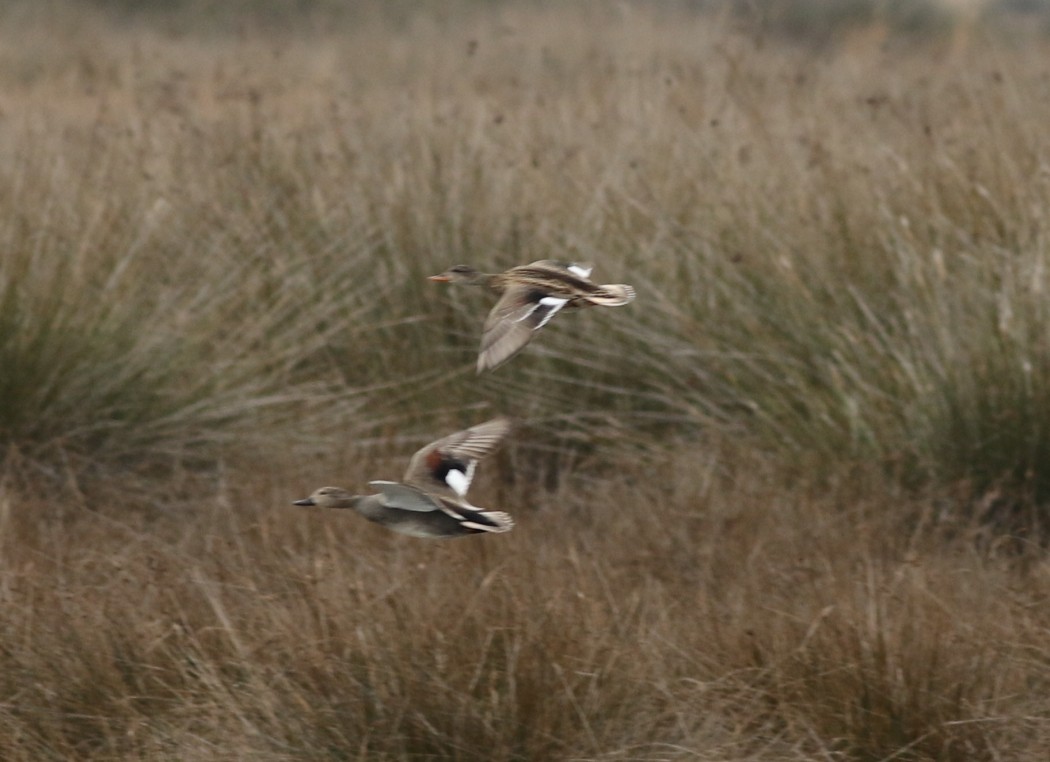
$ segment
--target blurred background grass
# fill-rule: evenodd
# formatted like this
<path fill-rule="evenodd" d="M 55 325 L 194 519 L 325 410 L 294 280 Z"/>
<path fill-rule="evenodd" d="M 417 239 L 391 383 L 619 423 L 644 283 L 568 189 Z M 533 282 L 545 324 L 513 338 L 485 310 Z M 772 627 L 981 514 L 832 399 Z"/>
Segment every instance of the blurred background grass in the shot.
<path fill-rule="evenodd" d="M 407 427 L 430 431 L 474 420 L 479 406 L 532 420 L 546 437 L 573 431 L 592 442 L 601 431 L 636 444 L 722 429 L 786 458 L 879 460 L 907 478 L 1043 500 L 1047 410 L 1044 287 L 1046 189 L 1041 37 L 1032 34 L 1022 49 L 974 42 L 982 58 L 966 67 L 954 44 L 932 31 L 920 41 L 893 36 L 900 4 L 858 3 L 848 7 L 814 3 L 771 3 L 764 14 L 685 5 L 553 8 L 464 4 L 449 16 L 366 5 L 346 10 L 379 36 L 336 14 L 341 26 L 282 33 L 243 29 L 186 36 L 150 24 L 155 15 L 209 27 L 204 3 L 160 10 L 148 3 L 66 7 L 87 32 L 52 54 L 26 45 L 7 68 L 6 138 L 2 333 L 4 439 L 43 467 L 72 455 L 119 468 L 188 453 L 215 460 L 221 441 L 251 442 L 279 430 L 286 441 L 350 425 L 384 434 Z M 467 370 L 488 300 L 434 289 L 422 276 L 460 261 L 495 269 L 551 254 L 596 260 L 601 280 L 635 282 L 645 298 L 634 309 L 559 322 L 514 368 L 476 380 Z M 795 13 L 839 27 L 841 14 L 883 32 L 877 43 L 843 34 L 839 48 L 760 47 L 769 27 L 789 35 Z M 323 18 L 330 6 L 305 3 L 302 18 Z M 293 11 L 266 4 L 255 20 Z M 20 33 L 45 34 L 39 18 Z M 996 42 L 994 26 L 970 30 Z M 119 20 L 132 26 L 123 37 L 110 29 Z"/>
<path fill-rule="evenodd" d="M 1050 492 L 1047 371 L 1048 9 L 1043 3 L 832 2 L 552 4 L 462 2 L 436 9 L 402 3 L 9 3 L 0 16 L 0 512 L 4 641 L 0 744 L 9 758 L 403 758 L 1036 759 L 1050 747 L 1043 542 Z M 386 536 L 346 515 L 301 514 L 286 504 L 325 482 L 357 488 L 371 478 L 396 478 L 415 446 L 498 413 L 519 419 L 517 433 L 481 474 L 476 502 L 516 513 L 519 530 L 494 542 L 435 547 Z M 479 378 L 472 369 L 489 295 L 434 286 L 424 277 L 463 261 L 491 271 L 545 257 L 594 261 L 597 281 L 633 283 L 639 298 L 630 307 L 560 316 L 512 364 Z"/>

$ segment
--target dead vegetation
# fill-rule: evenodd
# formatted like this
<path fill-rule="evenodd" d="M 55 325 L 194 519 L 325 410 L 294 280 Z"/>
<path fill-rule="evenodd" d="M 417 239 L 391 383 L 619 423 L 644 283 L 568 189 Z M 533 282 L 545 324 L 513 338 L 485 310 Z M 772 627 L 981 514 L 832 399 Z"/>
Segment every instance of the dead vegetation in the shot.
<path fill-rule="evenodd" d="M 879 34 L 815 48 L 750 27 L 739 16 L 644 4 L 458 6 L 454 14 L 364 5 L 350 13 L 318 1 L 294 24 L 81 7 L 10 6 L 0 26 L 0 636 L 0 749 L 5 759 L 390 759 L 1031 760 L 1050 750 L 1050 578 L 1041 545 L 1046 518 L 1050 351 L 1046 331 L 1049 94 L 1041 38 Z M 519 524 L 510 535 L 433 544 L 387 534 L 352 515 L 295 510 L 289 503 L 316 485 L 396 477 L 415 446 L 496 412 L 521 421 L 513 439 L 480 473 L 475 503 L 511 511 Z M 562 316 L 505 369 L 477 378 L 472 370 L 486 296 L 431 288 L 423 277 L 462 261 L 492 269 L 553 255 L 595 261 L 602 281 L 634 283 L 640 297 L 625 310 Z"/>

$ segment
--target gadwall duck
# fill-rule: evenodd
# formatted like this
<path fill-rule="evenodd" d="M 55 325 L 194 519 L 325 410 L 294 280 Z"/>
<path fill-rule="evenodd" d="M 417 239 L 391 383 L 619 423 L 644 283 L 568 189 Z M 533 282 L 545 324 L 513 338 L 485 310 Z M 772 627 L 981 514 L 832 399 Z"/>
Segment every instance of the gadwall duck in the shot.
<path fill-rule="evenodd" d="M 576 308 L 590 306 L 619 306 L 627 304 L 635 298 L 635 290 L 627 284 L 596 285 L 589 278 L 592 266 L 581 263 L 567 263 L 550 260 L 541 260 L 496 274 L 483 273 L 467 265 L 457 265 L 438 275 L 430 276 L 431 281 L 485 286 L 502 295 L 486 319 L 477 364 L 477 373 L 497 368 L 524 348 L 537 330 L 546 325 L 561 308 Z"/>
<path fill-rule="evenodd" d="M 293 505 L 353 509 L 369 520 L 380 524 L 396 532 L 419 538 L 450 538 L 485 532 L 498 533 L 511 530 L 515 524 L 508 513 L 477 508 L 466 501 L 466 495 L 479 461 L 493 450 L 510 429 L 510 422 L 504 418 L 496 418 L 428 444 L 413 455 L 402 482 L 373 481 L 368 484 L 380 494 L 356 495 L 337 487 L 322 487 L 307 498 L 295 501 Z"/>

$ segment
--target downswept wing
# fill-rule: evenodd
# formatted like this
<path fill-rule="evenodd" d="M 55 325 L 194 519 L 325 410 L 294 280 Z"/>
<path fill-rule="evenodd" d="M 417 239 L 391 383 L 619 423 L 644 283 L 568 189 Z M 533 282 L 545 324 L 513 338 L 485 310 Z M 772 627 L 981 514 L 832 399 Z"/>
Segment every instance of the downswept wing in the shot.
<path fill-rule="evenodd" d="M 510 429 L 510 421 L 505 418 L 496 418 L 462 431 L 457 432 L 427 445 L 413 455 L 404 477 L 405 483 L 438 496 L 445 496 L 460 500 L 466 495 L 479 461 L 493 450 Z"/>
<path fill-rule="evenodd" d="M 571 301 L 569 297 L 553 295 L 542 290 L 524 285 L 515 285 L 507 289 L 487 317 L 484 328 L 477 366 L 478 372 L 488 369 L 494 369 L 508 360 L 524 348 L 531 339 L 534 332 L 547 324 L 559 310 Z"/>

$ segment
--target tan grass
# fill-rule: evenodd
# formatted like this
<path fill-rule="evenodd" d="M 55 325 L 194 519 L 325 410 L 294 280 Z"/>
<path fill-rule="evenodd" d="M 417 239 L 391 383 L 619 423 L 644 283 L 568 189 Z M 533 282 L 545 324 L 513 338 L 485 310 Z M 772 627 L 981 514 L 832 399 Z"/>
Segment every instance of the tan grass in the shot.
<path fill-rule="evenodd" d="M 903 38 L 876 27 L 879 44 L 802 46 L 742 17 L 668 4 L 456 5 L 453 11 L 316 3 L 295 19 L 270 6 L 250 18 L 188 2 L 191 12 L 116 12 L 63 3 L 7 7 L 0 28 L 0 748 L 3 759 L 390 759 L 1031 760 L 1050 751 L 1048 576 L 1038 530 L 1045 521 L 1049 352 L 1046 342 L 1047 91 L 1043 39 Z M 480 474 L 475 502 L 514 513 L 518 526 L 509 536 L 430 544 L 388 534 L 351 514 L 299 511 L 289 504 L 318 485 L 397 477 L 415 446 L 496 412 L 519 419 L 515 436 Z M 459 261 L 494 268 L 549 256 L 595 260 L 601 281 L 634 283 L 640 296 L 631 307 L 561 316 L 507 368 L 476 378 L 473 355 L 490 296 L 429 285 L 424 277 Z"/>
<path fill-rule="evenodd" d="M 1046 575 L 1041 570 L 1020 576 L 1006 565 L 984 561 L 964 542 L 947 544 L 923 531 L 909 538 L 896 515 L 925 506 L 877 489 L 881 476 L 811 491 L 805 482 L 785 491 L 780 474 L 734 449 L 708 448 L 650 465 L 657 480 L 645 486 L 617 476 L 589 485 L 574 482 L 553 493 L 498 488 L 491 472 L 475 498 L 514 511 L 520 524 L 512 535 L 489 542 L 425 543 L 390 535 L 350 514 L 293 510 L 294 487 L 317 475 L 280 468 L 202 498 L 196 505 L 132 511 L 126 506 L 82 507 L 64 523 L 39 499 L 5 497 L 2 586 L 5 612 L 0 731 L 7 758 L 72 757 L 442 758 L 809 759 L 815 758 L 1022 759 L 1045 748 Z M 359 464 L 363 475 L 382 466 Z"/>

